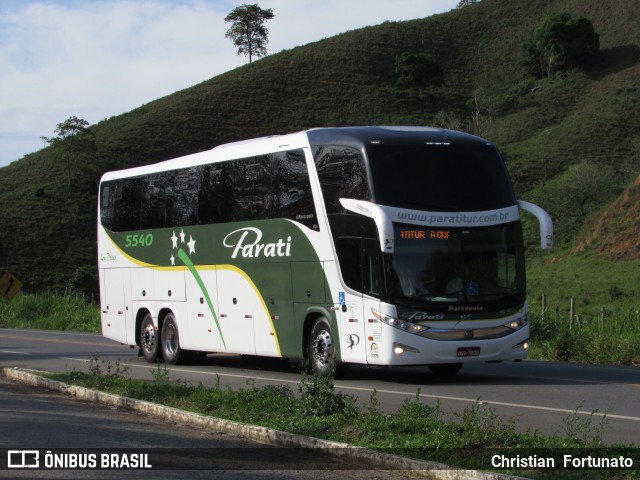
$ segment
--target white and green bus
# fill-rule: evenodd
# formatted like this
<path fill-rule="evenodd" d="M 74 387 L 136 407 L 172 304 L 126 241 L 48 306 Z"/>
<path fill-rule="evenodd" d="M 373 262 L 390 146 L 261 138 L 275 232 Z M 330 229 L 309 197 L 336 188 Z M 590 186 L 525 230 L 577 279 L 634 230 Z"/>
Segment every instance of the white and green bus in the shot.
<path fill-rule="evenodd" d="M 105 337 L 139 348 L 149 363 L 163 359 L 172 365 L 192 356 L 214 352 L 308 360 L 316 372 L 327 372 L 341 365 L 398 366 L 427 365 L 435 374 L 455 374 L 465 362 L 521 361 L 528 354 L 529 328 L 520 209 L 528 210 L 539 219 L 543 249 L 552 246 L 552 223 L 544 211 L 535 205 L 517 201 L 503 160 L 495 146 L 483 139 L 455 131 L 418 127 L 352 127 L 313 129 L 297 133 L 238 142 L 152 165 L 107 173 L 102 177 L 99 196 L 98 245 L 102 332 Z"/>

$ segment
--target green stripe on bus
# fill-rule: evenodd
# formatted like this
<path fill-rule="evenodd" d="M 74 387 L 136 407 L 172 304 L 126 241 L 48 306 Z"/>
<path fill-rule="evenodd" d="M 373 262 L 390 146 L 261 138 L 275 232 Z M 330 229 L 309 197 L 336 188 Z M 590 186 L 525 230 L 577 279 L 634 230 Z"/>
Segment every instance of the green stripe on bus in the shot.
<path fill-rule="evenodd" d="M 201 290 L 209 308 L 212 314 L 218 330 L 222 342 L 226 351 L 226 344 L 213 305 L 207 290 L 202 279 L 193 263 L 185 251 L 181 247 L 178 250 L 178 256 L 183 262 L 187 267 L 193 276 Z"/>

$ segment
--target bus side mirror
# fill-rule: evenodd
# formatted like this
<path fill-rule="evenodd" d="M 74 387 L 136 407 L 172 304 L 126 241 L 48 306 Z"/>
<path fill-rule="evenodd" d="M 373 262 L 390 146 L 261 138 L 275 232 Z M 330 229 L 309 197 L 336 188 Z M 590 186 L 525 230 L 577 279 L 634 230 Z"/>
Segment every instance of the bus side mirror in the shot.
<path fill-rule="evenodd" d="M 551 218 L 544 209 L 534 204 L 522 200 L 518 200 L 519 207 L 535 216 L 538 220 L 540 227 L 540 232 L 541 248 L 544 250 L 552 248 L 553 244 L 553 223 Z"/>
<path fill-rule="evenodd" d="M 380 237 L 380 250 L 384 253 L 394 253 L 394 231 L 393 224 L 389 216 L 381 206 L 367 201 L 341 198 L 339 200 L 342 206 L 347 210 L 373 219 L 378 229 Z"/>

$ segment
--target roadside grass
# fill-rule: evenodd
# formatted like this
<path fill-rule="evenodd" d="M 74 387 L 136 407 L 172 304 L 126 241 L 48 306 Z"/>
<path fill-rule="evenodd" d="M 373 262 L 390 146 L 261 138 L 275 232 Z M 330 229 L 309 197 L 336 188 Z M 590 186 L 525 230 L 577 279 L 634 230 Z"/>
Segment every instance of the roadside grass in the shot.
<path fill-rule="evenodd" d="M 531 259 L 527 265 L 527 275 L 532 345 L 529 358 L 599 364 L 624 365 L 640 365 L 640 288 L 640 260 L 626 261 L 615 261 L 603 255 L 589 256 L 582 254 L 543 256 Z M 541 297 L 546 296 L 546 311 L 543 311 Z M 570 312 L 571 297 L 574 301 L 573 319 Z"/>
<path fill-rule="evenodd" d="M 99 307 L 94 304 L 87 303 L 82 295 L 74 294 L 58 294 L 54 293 L 24 294 L 19 293 L 10 301 L 0 295 L 0 328 L 19 328 L 57 330 L 66 330 L 88 332 L 100 332 L 100 322 Z"/>
<path fill-rule="evenodd" d="M 605 446 L 602 438 L 607 425 L 607 416 L 585 415 L 580 412 L 581 405 L 577 406 L 575 412 L 565 418 L 561 427 L 552 435 L 544 435 L 537 431 L 517 433 L 515 419 L 502 417 L 479 401 L 452 417 L 444 415 L 439 402 L 434 405 L 422 403 L 418 389 L 415 398 L 404 400 L 400 408 L 392 414 L 382 412 L 375 389 L 366 404 L 358 408 L 356 396 L 336 391 L 331 375 L 303 375 L 296 391 L 288 386 L 278 385 L 256 386 L 254 381 L 248 380 L 244 389 L 236 390 L 221 385 L 219 376 L 214 387 L 190 384 L 183 381 L 172 381 L 165 365 L 158 364 L 151 381 L 133 379 L 127 366 L 92 357 L 87 373 L 75 370 L 64 374 L 46 374 L 50 378 L 67 383 L 161 404 L 210 416 L 328 440 L 336 441 L 410 457 L 444 463 L 461 468 L 491 470 L 491 455 L 506 453 L 510 455 L 540 453 L 560 459 L 566 453 L 592 452 L 605 447 L 626 451 L 636 446 L 628 445 Z M 563 478 L 640 478 L 637 472 L 604 472 L 574 471 L 563 471 Z M 554 478 L 551 471 L 543 470 L 501 469 L 500 473 L 518 474 L 533 478 Z"/>
<path fill-rule="evenodd" d="M 571 254 L 566 251 L 555 251 L 555 252 L 538 256 L 532 255 L 527 258 L 527 294 L 530 305 L 540 306 L 542 294 L 546 296 L 549 314 L 568 321 L 571 297 L 575 300 L 575 313 L 581 318 L 587 319 L 600 316 L 603 306 L 605 310 L 605 319 L 614 318 L 618 312 L 628 309 L 640 309 L 640 259 L 620 261 L 606 255 L 587 255 L 583 253 Z"/>
<path fill-rule="evenodd" d="M 571 324 L 568 318 L 560 320 L 554 312 L 542 313 L 540 308 L 534 306 L 530 310 L 532 344 L 529 358 L 554 361 L 563 361 L 607 365 L 619 365 L 640 366 L 640 309 L 631 307 L 623 307 L 613 314 L 603 317 L 596 315 L 589 316 L 585 315 L 575 318 Z"/>

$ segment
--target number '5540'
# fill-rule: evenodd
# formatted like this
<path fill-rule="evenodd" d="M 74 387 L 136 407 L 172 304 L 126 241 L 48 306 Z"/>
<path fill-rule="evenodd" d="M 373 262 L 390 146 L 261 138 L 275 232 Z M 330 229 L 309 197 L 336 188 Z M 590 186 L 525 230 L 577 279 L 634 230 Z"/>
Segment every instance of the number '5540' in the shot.
<path fill-rule="evenodd" d="M 153 241 L 153 234 L 149 233 L 143 234 L 130 234 L 126 236 L 125 243 L 125 247 L 131 247 L 148 246 L 152 245 Z"/>

